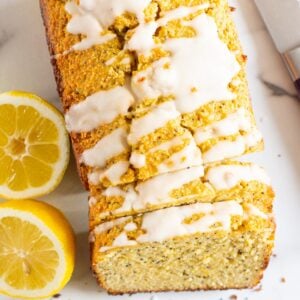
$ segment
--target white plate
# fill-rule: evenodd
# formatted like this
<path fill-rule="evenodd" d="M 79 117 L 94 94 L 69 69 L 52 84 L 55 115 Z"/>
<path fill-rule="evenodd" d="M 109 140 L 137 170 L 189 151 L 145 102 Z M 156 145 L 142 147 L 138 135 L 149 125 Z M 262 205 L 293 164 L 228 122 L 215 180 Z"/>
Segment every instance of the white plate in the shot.
<path fill-rule="evenodd" d="M 259 126 L 264 135 L 266 143 L 266 151 L 260 154 L 252 155 L 246 158 L 256 161 L 265 166 L 272 178 L 277 195 L 275 210 L 277 219 L 276 258 L 272 258 L 270 265 L 265 274 L 261 291 L 248 290 L 244 291 L 203 292 L 183 293 L 168 293 L 153 295 L 142 295 L 110 297 L 98 287 L 89 269 L 88 245 L 87 240 L 87 195 L 83 190 L 78 179 L 73 160 L 61 185 L 55 192 L 43 199 L 61 209 L 67 216 L 71 222 L 77 234 L 77 260 L 75 273 L 71 281 L 63 291 L 58 299 L 62 300 L 103 299 L 117 299 L 148 300 L 152 299 L 171 300 L 181 299 L 198 300 L 210 300 L 229 299 L 230 295 L 238 295 L 238 299 L 273 300 L 294 300 L 299 290 L 300 268 L 300 181 L 300 102 L 293 96 L 295 93 L 287 73 L 277 53 L 252 1 L 246 0 L 240 0 L 238 4 L 231 2 L 239 8 L 234 14 L 245 51 L 249 57 L 248 74 L 253 102 Z M 0 91 L 6 91 L 12 89 L 19 89 L 34 92 L 60 107 L 52 72 L 37 0 L 0 0 Z M 277 97 L 274 92 L 283 95 Z M 286 282 L 281 282 L 281 278 L 285 278 Z M 6 298 L 0 296 L 1 300 Z"/>

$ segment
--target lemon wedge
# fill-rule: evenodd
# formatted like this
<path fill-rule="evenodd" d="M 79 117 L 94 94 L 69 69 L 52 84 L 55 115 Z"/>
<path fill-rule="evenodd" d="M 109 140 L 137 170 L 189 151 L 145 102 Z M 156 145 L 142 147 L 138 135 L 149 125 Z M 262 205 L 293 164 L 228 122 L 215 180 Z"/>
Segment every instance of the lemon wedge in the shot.
<path fill-rule="evenodd" d="M 35 197 L 49 193 L 60 183 L 66 169 L 69 159 L 69 141 L 62 114 L 54 107 L 39 97 L 29 93 L 23 92 L 14 91 L 0 94 L 0 196 L 9 199 L 22 199 Z"/>
<path fill-rule="evenodd" d="M 28 299 L 37 299 L 49 297 L 57 293 L 64 287 L 71 277 L 74 268 L 75 246 L 74 235 L 71 226 L 61 212 L 48 204 L 33 200 L 11 200 L 0 204 L 0 293 L 13 297 Z"/>

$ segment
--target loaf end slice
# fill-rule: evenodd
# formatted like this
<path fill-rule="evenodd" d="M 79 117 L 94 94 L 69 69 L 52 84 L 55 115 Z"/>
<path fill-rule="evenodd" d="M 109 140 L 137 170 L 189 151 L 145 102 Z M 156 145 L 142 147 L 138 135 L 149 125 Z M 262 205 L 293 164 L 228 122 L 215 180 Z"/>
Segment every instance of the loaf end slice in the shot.
<path fill-rule="evenodd" d="M 273 247 L 275 226 L 272 216 L 264 213 L 253 206 L 241 205 L 234 201 L 226 201 L 222 203 L 208 204 L 197 204 L 179 207 L 173 207 L 135 217 L 126 217 L 102 224 L 94 229 L 91 233 L 92 266 L 100 285 L 111 294 L 117 294 L 160 291 L 217 290 L 233 288 L 237 289 L 254 287 L 259 283 L 268 264 Z"/>

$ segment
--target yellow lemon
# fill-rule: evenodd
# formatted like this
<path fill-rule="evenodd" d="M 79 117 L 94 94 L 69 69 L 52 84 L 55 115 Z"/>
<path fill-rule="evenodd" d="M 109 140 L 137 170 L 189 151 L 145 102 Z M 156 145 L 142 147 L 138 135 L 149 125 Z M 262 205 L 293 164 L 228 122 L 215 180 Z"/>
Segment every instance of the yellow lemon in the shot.
<path fill-rule="evenodd" d="M 69 159 L 69 141 L 62 114 L 54 107 L 42 99 L 30 93 L 13 91 L 0 94 L 0 196 L 9 199 L 31 198 L 49 193 L 60 183 L 66 169 Z"/>
<path fill-rule="evenodd" d="M 74 235 L 71 226 L 61 212 L 48 204 L 33 200 L 11 200 L 0 204 L 0 293 L 13 297 L 28 299 L 38 299 L 52 296 L 57 293 L 64 287 L 71 277 L 74 268 L 75 246 Z"/>

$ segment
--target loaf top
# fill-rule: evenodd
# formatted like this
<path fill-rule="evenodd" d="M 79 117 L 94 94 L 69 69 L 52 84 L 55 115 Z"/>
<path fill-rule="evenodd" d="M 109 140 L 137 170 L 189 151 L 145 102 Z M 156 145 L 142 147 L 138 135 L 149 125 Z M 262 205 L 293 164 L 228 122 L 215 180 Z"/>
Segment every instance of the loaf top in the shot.
<path fill-rule="evenodd" d="M 197 167 L 231 158 L 262 149 L 263 143 L 261 134 L 257 130 L 249 98 L 245 73 L 245 60 L 230 16 L 227 1 L 220 0 L 170 1 L 162 0 L 120 1 L 84 0 L 56 1 L 50 0 L 44 2 L 44 11 L 49 14 L 46 22 L 54 59 L 61 76 L 60 81 L 68 129 L 71 133 L 76 155 L 90 185 L 114 186 L 152 178 L 167 173 Z M 53 18 L 59 16 L 56 24 Z"/>

